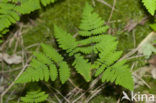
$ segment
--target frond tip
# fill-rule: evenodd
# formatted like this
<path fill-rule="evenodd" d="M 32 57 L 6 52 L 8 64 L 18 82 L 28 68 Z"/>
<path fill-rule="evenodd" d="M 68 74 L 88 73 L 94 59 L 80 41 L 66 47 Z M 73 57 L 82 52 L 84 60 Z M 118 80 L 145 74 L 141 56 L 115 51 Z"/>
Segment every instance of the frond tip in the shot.
<path fill-rule="evenodd" d="M 44 94 L 46 93 L 39 90 L 35 91 L 31 91 L 27 92 L 26 96 L 25 97 L 21 97 L 21 101 L 25 103 L 38 103 L 43 102 L 48 98 L 48 94 Z"/>

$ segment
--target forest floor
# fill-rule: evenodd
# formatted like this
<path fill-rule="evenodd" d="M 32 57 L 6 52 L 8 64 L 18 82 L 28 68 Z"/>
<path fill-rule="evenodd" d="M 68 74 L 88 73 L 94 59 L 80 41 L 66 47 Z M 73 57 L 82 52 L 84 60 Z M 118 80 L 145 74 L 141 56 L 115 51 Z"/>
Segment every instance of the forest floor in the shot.
<path fill-rule="evenodd" d="M 56 24 L 69 32 L 73 35 L 77 33 L 84 4 L 87 1 L 95 7 L 95 11 L 104 19 L 106 24 L 110 27 L 107 33 L 115 36 L 119 40 L 118 49 L 124 51 L 123 56 L 128 54 L 132 52 L 141 42 L 146 36 L 152 32 L 149 25 L 153 22 L 152 20 L 153 18 L 147 13 L 142 4 L 140 0 L 105 0 L 105 2 L 102 0 L 58 0 L 56 3 L 52 4 L 45 8 L 41 10 L 33 12 L 31 15 L 24 15 L 21 20 L 17 25 L 10 33 L 3 45 L 3 52 L 11 55 L 13 54 L 22 55 L 22 65 L 17 63 L 10 65 L 5 64 L 7 63 L 2 63 L 2 69 L 1 74 L 2 72 L 4 78 L 1 77 L 0 82 L 5 86 L 0 88 L 0 92 L 7 89 L 8 85 L 12 84 L 8 92 L 7 90 L 4 96 L 5 100 L 11 100 L 11 98 L 17 98 L 12 95 L 24 89 L 23 87 L 19 87 L 12 83 L 17 76 L 22 70 L 21 67 L 25 67 L 24 66 L 30 59 L 33 51 L 39 49 L 39 43 L 43 43 L 42 42 L 50 44 L 55 45 L 53 37 L 53 25 Z M 147 93 L 156 94 L 156 79 L 154 79 L 150 73 L 151 69 L 149 61 L 151 58 L 147 59 L 142 57 L 137 57 L 137 52 L 133 57 L 128 60 L 129 64 L 133 72 L 136 76 L 136 83 L 137 81 L 135 92 Z M 121 98 L 123 88 L 118 89 L 118 87 L 114 87 L 112 84 L 108 84 L 100 93 L 94 96 L 90 103 L 117 103 Z M 63 87 L 59 86 L 58 87 L 59 83 L 54 84 L 54 86 L 59 88 L 62 92 Z M 78 86 L 83 85 L 83 81 L 81 84 L 75 84 Z M 143 71 L 143 74 L 140 73 L 140 70 Z M 73 79 L 74 82 L 77 81 Z M 7 102 L 10 103 L 12 102 Z"/>

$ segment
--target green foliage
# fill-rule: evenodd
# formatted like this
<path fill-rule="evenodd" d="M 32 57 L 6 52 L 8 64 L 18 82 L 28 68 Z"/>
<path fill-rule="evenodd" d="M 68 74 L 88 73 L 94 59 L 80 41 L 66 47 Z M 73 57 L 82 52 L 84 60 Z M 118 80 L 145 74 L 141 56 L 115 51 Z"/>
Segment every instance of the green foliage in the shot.
<path fill-rule="evenodd" d="M 156 6 L 156 0 L 142 0 L 142 1 L 144 5 L 147 9 L 150 14 L 153 15 L 155 14 Z"/>
<path fill-rule="evenodd" d="M 46 93 L 39 90 L 35 91 L 31 91 L 27 92 L 26 96 L 25 97 L 21 97 L 21 101 L 25 103 L 40 103 L 44 101 L 48 98 L 48 94 L 44 94 Z"/>
<path fill-rule="evenodd" d="M 62 29 L 55 25 L 54 28 L 54 36 L 60 48 L 64 50 L 71 56 L 75 59 L 72 64 L 77 72 L 88 82 L 91 81 L 91 76 L 92 78 L 91 71 L 93 69 L 97 69 L 96 72 L 95 76 L 99 76 L 102 72 L 102 82 L 114 82 L 130 90 L 133 90 L 133 81 L 131 73 L 127 65 L 125 65 L 125 61 L 118 61 L 122 53 L 121 51 L 117 51 L 117 46 L 118 42 L 117 42 L 115 37 L 113 37 L 104 33 L 108 30 L 108 26 L 104 26 L 104 22 L 99 16 L 97 13 L 93 12 L 93 9 L 87 2 L 83 12 L 82 17 L 81 23 L 79 29 L 79 34 L 77 37 L 73 36 Z M 19 83 L 35 81 L 43 80 L 48 81 L 50 76 L 54 82 L 55 78 L 56 79 L 58 73 L 56 67 L 59 67 L 59 71 L 60 79 L 63 83 L 68 80 L 68 79 L 70 75 L 69 68 L 67 64 L 67 62 L 63 61 L 63 56 L 62 56 L 53 48 L 45 44 L 41 44 L 42 49 L 43 53 L 35 54 L 34 54 L 36 58 L 33 59 L 29 66 L 17 82 Z M 73 61 L 70 61 L 70 65 L 71 63 Z M 52 71 L 53 72 L 48 72 L 48 71 Z M 53 74 L 48 74 L 51 73 Z"/>
<path fill-rule="evenodd" d="M 152 24 L 150 24 L 150 28 L 151 27 L 153 31 L 156 31 L 156 23 Z"/>
<path fill-rule="evenodd" d="M 84 77 L 86 81 L 90 81 L 91 79 L 91 70 L 90 72 L 91 68 L 91 64 L 87 62 L 89 61 L 87 60 L 85 60 L 80 54 L 76 54 L 75 57 L 75 62 L 74 60 L 73 65 L 75 65 L 75 67 L 78 73 L 79 73 Z"/>
<path fill-rule="evenodd" d="M 16 82 L 19 83 L 36 82 L 40 80 L 43 80 L 48 81 L 50 78 L 53 82 L 54 81 L 57 79 L 58 75 L 57 66 L 59 67 L 59 71 L 60 79 L 62 83 L 66 83 L 64 82 L 67 81 L 70 75 L 70 70 L 66 62 L 64 60 L 63 62 L 63 57 L 59 54 L 58 53 L 56 50 L 48 45 L 44 44 L 41 44 L 42 50 L 43 48 L 43 53 L 39 52 L 37 53 L 36 51 L 34 54 L 35 58 L 33 58 L 29 66 L 23 74 Z"/>
<path fill-rule="evenodd" d="M 24 14 L 28 14 L 36 10 L 41 8 L 41 3 L 44 7 L 45 6 L 50 3 L 52 3 L 55 1 L 53 0 L 1 0 L 0 3 L 0 35 L 2 35 L 6 33 L 6 29 L 13 24 L 14 24 L 18 21 L 20 20 L 20 15 Z"/>

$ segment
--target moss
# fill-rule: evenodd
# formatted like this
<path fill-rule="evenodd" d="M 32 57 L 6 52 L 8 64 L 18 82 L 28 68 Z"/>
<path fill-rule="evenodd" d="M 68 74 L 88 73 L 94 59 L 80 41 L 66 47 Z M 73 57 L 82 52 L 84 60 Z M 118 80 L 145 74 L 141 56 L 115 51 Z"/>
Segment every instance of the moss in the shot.
<path fill-rule="evenodd" d="M 80 20 L 83 7 L 86 1 L 92 3 L 91 0 L 75 0 L 59 0 L 59 1 L 52 5 L 48 6 L 45 10 L 41 10 L 40 13 L 40 17 L 34 22 L 38 25 L 33 27 L 24 35 L 25 46 L 26 45 L 30 45 L 34 43 L 45 41 L 47 41 L 47 37 L 52 37 L 50 36 L 53 32 L 53 24 L 56 24 L 75 35 L 76 31 L 77 32 L 79 24 L 80 24 Z M 114 21 L 120 20 L 120 22 L 115 22 L 110 24 L 111 29 L 115 31 L 114 35 L 119 39 L 119 49 L 123 49 L 126 53 L 129 49 L 134 48 L 133 43 L 133 39 L 132 32 L 122 32 L 125 26 L 130 20 L 139 21 L 145 16 L 144 13 L 145 13 L 142 6 L 141 8 L 141 5 L 140 0 L 124 0 L 120 1 L 117 1 L 116 6 L 116 8 L 114 12 L 111 20 Z M 95 11 L 99 13 L 102 18 L 107 22 L 107 21 L 108 20 L 111 10 L 112 9 L 103 4 L 98 2 L 96 2 Z M 137 26 L 134 30 L 136 37 L 137 45 L 150 31 L 148 24 L 150 23 L 146 23 L 145 26 Z M 110 0 L 106 2 L 110 3 L 109 4 L 113 5 L 113 0 Z"/>
<path fill-rule="evenodd" d="M 39 12 L 39 16 L 36 21 L 35 19 L 36 26 L 25 28 L 29 30 L 24 35 L 24 42 L 25 46 L 31 45 L 35 43 L 46 42 L 50 43 L 53 42 L 53 35 L 52 37 L 53 31 L 53 24 L 56 24 L 66 30 L 72 34 L 74 34 L 78 31 L 78 27 L 80 23 L 80 20 L 83 7 L 86 1 L 92 3 L 91 0 L 57 0 L 59 1 L 54 4 L 50 5 L 46 8 L 40 11 Z M 127 23 L 131 20 L 132 20 L 136 22 L 140 21 L 146 16 L 146 12 L 142 6 L 142 5 L 139 0 L 117 0 L 116 7 L 111 20 L 115 22 L 109 24 L 110 27 L 113 35 L 116 36 L 119 41 L 119 44 L 118 49 L 123 50 L 124 54 L 134 48 L 134 43 L 133 32 L 135 35 L 136 45 L 138 45 L 151 31 L 149 27 L 150 21 L 149 21 L 143 25 L 139 25 L 134 28 L 131 32 L 125 31 L 123 31 Z M 99 13 L 102 18 L 107 22 L 111 12 L 111 8 L 110 8 L 103 4 L 98 2 L 96 2 L 95 11 Z M 96 102 L 93 102 L 99 100 L 104 100 L 104 98 L 100 96 L 99 96 L 91 102 L 94 103 Z M 137 59 L 140 64 L 139 66 L 145 65 L 142 59 Z M 113 5 L 113 0 L 106 0 L 109 4 Z"/>

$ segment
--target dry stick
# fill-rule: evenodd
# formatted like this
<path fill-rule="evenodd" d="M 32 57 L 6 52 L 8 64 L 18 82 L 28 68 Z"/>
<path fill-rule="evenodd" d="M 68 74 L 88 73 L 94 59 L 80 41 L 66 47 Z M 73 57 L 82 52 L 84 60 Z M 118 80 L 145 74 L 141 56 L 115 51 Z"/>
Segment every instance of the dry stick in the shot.
<path fill-rule="evenodd" d="M 45 82 L 41 82 L 45 85 L 46 85 L 47 89 L 48 88 L 52 93 L 53 91 L 49 85 L 50 84 L 46 84 Z M 57 99 L 59 103 L 62 103 L 58 96 L 54 93 L 55 98 Z"/>
<path fill-rule="evenodd" d="M 64 98 L 64 100 L 65 100 L 69 103 L 71 102 L 67 99 L 67 98 L 62 95 L 62 93 L 59 93 L 61 92 L 53 87 L 49 86 L 50 85 L 44 82 L 42 82 L 44 85 L 48 87 L 48 89 L 52 91 L 51 89 L 55 90 L 58 94 Z"/>
<path fill-rule="evenodd" d="M 3 73 L 13 72 L 21 69 L 21 67 L 19 67 L 17 68 L 5 71 L 1 71 L 0 74 Z"/>
<path fill-rule="evenodd" d="M 105 5 L 111 8 L 114 8 L 112 6 L 103 0 L 98 0 L 96 1 L 100 2 Z"/>
<path fill-rule="evenodd" d="M 92 0 L 92 3 L 94 7 L 96 6 L 95 1 L 96 0 Z"/>
<path fill-rule="evenodd" d="M 75 84 L 74 83 L 71 79 L 68 79 L 69 81 L 73 86 L 74 87 L 78 89 L 81 89 Z"/>
<path fill-rule="evenodd" d="M 97 95 L 104 87 L 102 87 L 106 84 L 105 83 L 101 85 L 94 90 L 96 92 L 92 93 L 92 94 L 86 101 L 85 103 L 87 103 Z"/>
<path fill-rule="evenodd" d="M 60 97 L 61 95 L 64 99 L 65 100 L 69 103 L 71 102 L 67 99 L 67 98 L 62 95 L 62 92 L 61 94 L 60 91 L 52 87 L 52 89 L 53 89 L 59 94 L 60 94 Z"/>
<path fill-rule="evenodd" d="M 136 47 L 136 38 L 134 30 L 132 32 L 133 36 L 134 46 L 135 49 Z"/>
<path fill-rule="evenodd" d="M 4 90 L 6 91 L 3 91 L 0 97 L 1 97 L 0 100 L 1 98 L 1 103 L 3 103 L 3 97 L 12 87 L 15 83 L 15 82 L 21 75 L 24 71 L 28 65 L 27 63 L 16 77 L 9 87 L 6 89 Z"/>
<path fill-rule="evenodd" d="M 54 94 L 55 97 L 59 103 L 63 103 L 61 101 L 55 93 Z"/>
<path fill-rule="evenodd" d="M 142 81 L 147 87 L 151 89 L 150 85 L 147 84 L 149 83 L 147 83 L 139 76 L 134 73 L 133 74 L 133 75 Z"/>
<path fill-rule="evenodd" d="M 3 97 L 12 87 L 13 86 L 14 86 L 16 80 L 20 77 L 27 67 L 29 62 L 30 62 L 30 61 L 32 57 L 33 56 L 29 57 L 29 58 L 26 63 L 23 67 L 19 74 L 18 74 L 14 80 L 11 84 L 6 90 L 5 88 L 5 92 L 4 90 L 0 96 L 1 102 L 2 103 L 3 103 Z"/>
<path fill-rule="evenodd" d="M 109 17 L 107 24 L 109 24 L 109 23 L 111 19 L 115 8 L 116 2 L 116 0 L 114 0 L 112 10 Z"/>
<path fill-rule="evenodd" d="M 119 61 L 126 59 L 134 54 L 138 51 L 139 47 L 138 47 L 134 49 L 133 49 L 121 58 Z"/>
<path fill-rule="evenodd" d="M 91 90 L 94 86 L 89 87 L 89 89 L 87 89 L 83 94 L 80 95 L 77 99 L 75 99 L 72 103 L 74 103 L 77 102 L 80 98 L 83 97 L 88 91 Z M 104 85 L 103 83 L 102 85 Z M 97 80 L 94 80 L 97 81 Z M 95 83 L 95 82 L 94 83 Z M 95 85 L 95 84 L 94 84 Z M 99 86 L 100 87 L 100 86 Z M 97 88 L 98 88 L 98 87 Z"/>
<path fill-rule="evenodd" d="M 100 90 L 96 90 L 96 92 L 91 95 L 91 97 L 84 103 L 87 103 L 91 100 L 100 92 L 101 92 L 102 88 L 98 89 Z"/>

